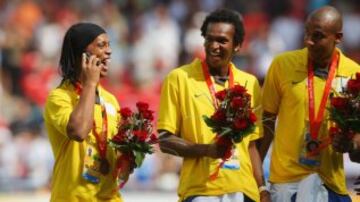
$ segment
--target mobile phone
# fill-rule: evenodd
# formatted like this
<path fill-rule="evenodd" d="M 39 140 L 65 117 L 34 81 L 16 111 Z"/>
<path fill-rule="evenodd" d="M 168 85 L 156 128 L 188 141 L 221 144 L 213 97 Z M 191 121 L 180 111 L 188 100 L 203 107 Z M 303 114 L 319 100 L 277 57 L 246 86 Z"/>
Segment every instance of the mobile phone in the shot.
<path fill-rule="evenodd" d="M 84 52 L 86 56 L 86 62 L 90 62 L 89 61 L 91 54 L 88 52 Z M 96 64 L 96 66 L 99 66 L 101 62 L 99 60 Z"/>
<path fill-rule="evenodd" d="M 86 56 L 86 62 L 90 62 L 89 61 L 91 54 L 88 52 L 84 52 Z"/>

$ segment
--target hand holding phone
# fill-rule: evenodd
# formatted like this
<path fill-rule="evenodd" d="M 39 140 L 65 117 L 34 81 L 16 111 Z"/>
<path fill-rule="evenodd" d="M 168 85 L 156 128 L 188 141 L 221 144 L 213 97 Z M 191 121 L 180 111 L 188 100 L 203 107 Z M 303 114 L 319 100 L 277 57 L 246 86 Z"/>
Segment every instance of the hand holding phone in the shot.
<path fill-rule="evenodd" d="M 91 54 L 89 52 L 84 52 L 84 53 L 86 57 L 86 61 L 88 64 Z"/>
<path fill-rule="evenodd" d="M 86 56 L 86 62 L 88 63 L 92 54 L 88 52 L 84 52 Z M 100 60 L 96 62 L 96 66 L 99 66 L 101 62 L 100 61 Z"/>
<path fill-rule="evenodd" d="M 100 63 L 101 65 L 100 59 L 93 55 L 88 52 L 84 52 L 82 56 L 82 68 L 81 79 L 83 83 L 85 83 L 89 82 L 97 84 L 99 81 L 101 70 Z"/>

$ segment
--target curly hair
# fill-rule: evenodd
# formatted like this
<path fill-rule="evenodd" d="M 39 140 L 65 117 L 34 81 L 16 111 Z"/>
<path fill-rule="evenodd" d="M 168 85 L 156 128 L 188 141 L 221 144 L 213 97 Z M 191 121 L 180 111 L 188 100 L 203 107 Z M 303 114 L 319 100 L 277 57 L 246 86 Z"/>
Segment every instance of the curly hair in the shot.
<path fill-rule="evenodd" d="M 204 38 L 206 35 L 208 24 L 213 23 L 223 22 L 224 23 L 229 23 L 233 25 L 235 29 L 234 39 L 234 44 L 236 45 L 240 44 L 241 45 L 244 39 L 245 31 L 244 32 L 243 20 L 242 16 L 237 12 L 233 10 L 222 8 L 224 9 L 219 9 L 214 11 L 207 16 L 203 23 L 201 27 L 201 34 Z"/>

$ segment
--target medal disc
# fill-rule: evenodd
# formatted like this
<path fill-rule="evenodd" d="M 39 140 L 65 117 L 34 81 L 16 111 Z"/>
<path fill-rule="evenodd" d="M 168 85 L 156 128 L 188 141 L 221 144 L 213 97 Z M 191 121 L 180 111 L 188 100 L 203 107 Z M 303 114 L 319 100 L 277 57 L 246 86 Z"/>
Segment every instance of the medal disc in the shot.
<path fill-rule="evenodd" d="M 100 171 L 103 175 L 107 175 L 110 171 L 110 165 L 107 159 L 106 158 L 102 158 L 101 160 L 100 158 Z"/>
<path fill-rule="evenodd" d="M 312 152 L 318 149 L 319 147 L 319 142 L 314 140 L 310 140 L 308 143 L 307 141 L 306 148 L 308 152 Z"/>

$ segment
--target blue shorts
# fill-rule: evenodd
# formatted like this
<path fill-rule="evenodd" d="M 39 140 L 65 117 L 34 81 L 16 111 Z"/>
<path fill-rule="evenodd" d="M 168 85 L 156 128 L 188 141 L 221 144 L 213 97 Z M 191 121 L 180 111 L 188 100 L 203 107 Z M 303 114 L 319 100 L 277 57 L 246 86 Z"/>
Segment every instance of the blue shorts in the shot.
<path fill-rule="evenodd" d="M 350 202 L 352 201 L 349 195 L 344 195 L 338 194 L 327 187 L 325 186 L 326 190 L 327 188 L 328 194 L 328 202 Z M 296 194 L 294 194 L 291 198 L 291 202 L 295 202 L 296 198 Z"/>

